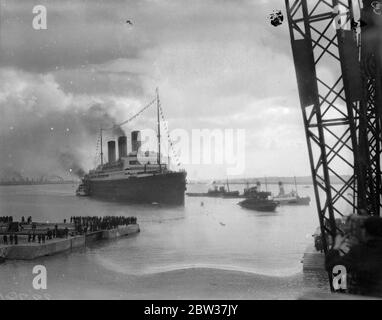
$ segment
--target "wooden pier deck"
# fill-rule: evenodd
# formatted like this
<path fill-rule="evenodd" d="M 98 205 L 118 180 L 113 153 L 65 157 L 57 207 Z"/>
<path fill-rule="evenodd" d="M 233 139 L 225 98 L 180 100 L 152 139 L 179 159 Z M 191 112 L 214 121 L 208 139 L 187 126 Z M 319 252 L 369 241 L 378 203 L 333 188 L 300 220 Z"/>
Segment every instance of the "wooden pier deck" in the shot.
<path fill-rule="evenodd" d="M 306 271 L 325 271 L 325 256 L 323 252 L 322 253 L 316 250 L 313 244 L 312 244 L 307 247 L 307 248 L 304 253 L 303 258 L 303 270 Z"/>

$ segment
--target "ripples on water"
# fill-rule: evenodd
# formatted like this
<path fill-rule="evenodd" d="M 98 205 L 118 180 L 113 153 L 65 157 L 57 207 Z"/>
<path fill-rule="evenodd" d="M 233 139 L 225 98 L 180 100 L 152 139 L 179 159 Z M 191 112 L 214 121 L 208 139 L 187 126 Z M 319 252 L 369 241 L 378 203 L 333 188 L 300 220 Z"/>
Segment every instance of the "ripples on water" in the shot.
<path fill-rule="evenodd" d="M 241 271 L 258 275 L 277 277 L 301 276 L 302 267 L 301 260 L 305 247 L 313 241 L 311 235 L 318 223 L 314 202 L 309 206 L 290 206 L 278 207 L 275 213 L 262 213 L 241 208 L 237 205 L 238 199 L 190 198 L 186 197 L 185 207 L 169 207 L 157 205 L 132 205 L 102 201 L 74 196 L 76 185 L 46 185 L 44 186 L 22 186 L 0 187 L 0 215 L 13 215 L 16 219 L 31 215 L 35 221 L 62 221 L 76 215 L 116 215 L 137 216 L 141 229 L 140 234 L 114 241 L 97 243 L 88 248 L 74 252 L 40 259 L 48 268 L 50 277 L 54 277 L 55 281 L 63 280 L 59 285 L 69 291 L 76 290 L 78 279 L 99 286 L 108 285 L 116 279 L 123 283 L 132 276 L 145 276 L 159 272 L 191 268 L 206 268 Z M 25 290 L 30 287 L 31 269 L 36 262 L 19 262 L 7 262 L 0 266 L 0 294 L 1 288 Z M 188 185 L 188 191 L 194 192 L 206 191 L 207 185 Z M 308 195 L 314 200 L 311 187 L 299 190 L 301 195 Z M 242 191 L 245 186 L 237 185 L 230 188 Z M 272 191 L 277 192 L 277 186 L 271 186 Z M 286 190 L 291 190 L 291 186 L 285 185 Z"/>

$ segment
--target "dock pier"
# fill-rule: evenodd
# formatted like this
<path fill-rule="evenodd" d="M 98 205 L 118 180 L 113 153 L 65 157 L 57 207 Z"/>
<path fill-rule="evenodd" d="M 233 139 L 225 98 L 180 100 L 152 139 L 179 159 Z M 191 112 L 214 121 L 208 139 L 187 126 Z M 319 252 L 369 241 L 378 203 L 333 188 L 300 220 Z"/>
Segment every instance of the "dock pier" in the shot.
<path fill-rule="evenodd" d="M 322 252 L 316 250 L 313 244 L 310 244 L 306 249 L 304 253 L 302 261 L 303 265 L 303 270 L 306 271 L 320 271 L 325 272 L 325 254 Z"/>
<path fill-rule="evenodd" d="M 31 241 L 29 237 L 32 230 L 26 230 L 26 228 L 21 232 L 16 232 L 11 234 L 18 234 L 18 243 L 5 243 L 1 240 L 0 247 L 0 262 L 6 260 L 32 260 L 40 257 L 53 255 L 74 249 L 84 247 L 99 240 L 110 240 L 140 232 L 139 224 L 135 221 L 133 223 L 115 226 L 114 228 L 101 229 L 95 231 L 83 232 L 79 233 L 75 231 L 74 224 L 70 223 L 64 224 L 59 224 L 61 228 L 65 226 L 69 231 L 66 236 L 57 237 L 48 239 L 41 242 Z M 37 233 L 45 232 L 42 229 L 50 230 L 51 224 L 38 223 Z M 0 232 L 1 236 L 6 235 L 10 235 L 12 232 L 6 232 Z"/>

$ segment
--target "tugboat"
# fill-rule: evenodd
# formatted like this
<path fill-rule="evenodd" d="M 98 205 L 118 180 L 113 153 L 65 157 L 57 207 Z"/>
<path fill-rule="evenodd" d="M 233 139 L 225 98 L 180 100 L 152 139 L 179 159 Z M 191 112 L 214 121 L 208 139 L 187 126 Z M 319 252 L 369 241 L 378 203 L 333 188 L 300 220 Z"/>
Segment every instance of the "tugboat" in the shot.
<path fill-rule="evenodd" d="M 258 181 L 257 186 L 249 188 L 244 189 L 244 196 L 246 199 L 238 203 L 241 207 L 249 209 L 258 211 L 273 212 L 275 211 L 277 206 L 278 206 L 278 202 L 274 201 L 270 199 L 271 195 L 271 192 L 263 191 L 259 191 L 260 185 Z"/>
<path fill-rule="evenodd" d="M 217 187 L 219 186 L 215 185 L 214 184 L 213 188 L 209 189 L 206 195 L 210 197 L 222 197 L 226 192 L 226 190 L 224 186 Z"/>
<path fill-rule="evenodd" d="M 81 183 L 78 187 L 76 191 L 76 196 L 89 196 L 89 194 L 87 186 L 85 184 Z"/>
<path fill-rule="evenodd" d="M 228 180 L 227 182 L 227 189 L 229 190 L 226 190 L 225 186 L 221 186 L 215 185 L 215 181 L 213 184 L 213 188 L 211 188 L 206 192 L 208 193 L 186 193 L 187 196 L 194 197 L 210 197 L 235 198 L 239 198 L 240 196 L 239 191 L 230 191 L 229 189 Z"/>
<path fill-rule="evenodd" d="M 223 195 L 223 198 L 239 198 L 240 196 L 240 195 L 239 191 L 230 191 L 228 179 L 227 177 L 227 188 L 228 192 L 227 190 Z"/>
<path fill-rule="evenodd" d="M 297 192 L 297 187 L 296 178 L 295 180 L 295 185 L 296 191 L 292 190 L 291 192 L 287 194 L 285 193 L 283 184 L 280 180 L 279 183 L 279 194 L 275 197 L 272 199 L 277 202 L 281 205 L 309 205 L 311 200 L 309 196 L 305 197 L 300 197 Z"/>

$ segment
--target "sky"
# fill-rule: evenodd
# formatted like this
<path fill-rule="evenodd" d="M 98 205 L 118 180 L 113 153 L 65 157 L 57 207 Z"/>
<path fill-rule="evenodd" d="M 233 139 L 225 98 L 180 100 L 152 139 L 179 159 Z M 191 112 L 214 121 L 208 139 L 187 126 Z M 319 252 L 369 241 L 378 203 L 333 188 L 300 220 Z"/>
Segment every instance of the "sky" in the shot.
<path fill-rule="evenodd" d="M 97 143 L 99 128 L 119 123 L 133 115 L 155 97 L 155 88 L 159 88 L 160 100 L 170 134 L 184 130 L 192 141 L 192 134 L 203 129 L 214 130 L 228 135 L 233 132 L 232 156 L 242 162 L 240 170 L 226 170 L 236 165 L 225 160 L 215 163 L 199 163 L 182 158 L 181 167 L 187 169 L 189 179 L 237 178 L 241 177 L 310 175 L 310 171 L 305 136 L 300 107 L 287 23 L 277 27 L 271 26 L 268 16 L 275 8 L 285 12 L 284 1 L 232 0 L 141 0 L 137 1 L 123 0 L 0 0 L 0 138 L 0 168 L 2 176 L 16 173 L 27 176 L 58 174 L 66 178 L 72 173 L 90 170 L 97 162 Z M 155 129 L 155 108 L 149 108 L 141 116 L 121 128 L 128 135 L 131 130 Z M 47 30 L 34 30 L 32 23 L 35 16 L 32 11 L 35 5 L 44 5 L 47 9 Z M 203 158 L 203 148 L 190 145 L 188 153 Z M 108 132 L 104 141 L 117 136 L 118 132 Z M 166 130 L 162 124 L 162 140 L 167 140 Z M 224 152 L 231 152 L 224 139 Z"/>

